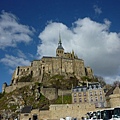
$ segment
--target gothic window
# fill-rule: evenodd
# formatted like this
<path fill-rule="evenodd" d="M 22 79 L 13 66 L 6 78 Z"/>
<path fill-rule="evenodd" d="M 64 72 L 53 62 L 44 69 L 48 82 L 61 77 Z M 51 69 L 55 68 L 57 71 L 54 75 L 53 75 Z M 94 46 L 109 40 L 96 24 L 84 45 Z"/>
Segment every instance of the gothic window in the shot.
<path fill-rule="evenodd" d="M 33 75 L 33 71 L 31 71 L 31 75 Z"/>
<path fill-rule="evenodd" d="M 45 70 L 45 67 L 43 67 L 43 70 Z"/>

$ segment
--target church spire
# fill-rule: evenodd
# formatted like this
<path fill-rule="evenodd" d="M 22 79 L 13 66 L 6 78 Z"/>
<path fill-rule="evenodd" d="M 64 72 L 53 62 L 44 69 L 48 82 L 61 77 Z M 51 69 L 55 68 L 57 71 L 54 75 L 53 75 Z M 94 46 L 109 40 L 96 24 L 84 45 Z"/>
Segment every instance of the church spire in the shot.
<path fill-rule="evenodd" d="M 61 43 L 61 36 L 59 32 L 59 43 Z"/>
<path fill-rule="evenodd" d="M 64 57 L 64 48 L 62 46 L 61 37 L 59 32 L 59 39 L 58 46 L 56 50 L 56 56 L 60 57 Z"/>
<path fill-rule="evenodd" d="M 56 49 L 64 49 L 62 46 L 61 37 L 59 32 L 59 37 L 58 48 Z"/>

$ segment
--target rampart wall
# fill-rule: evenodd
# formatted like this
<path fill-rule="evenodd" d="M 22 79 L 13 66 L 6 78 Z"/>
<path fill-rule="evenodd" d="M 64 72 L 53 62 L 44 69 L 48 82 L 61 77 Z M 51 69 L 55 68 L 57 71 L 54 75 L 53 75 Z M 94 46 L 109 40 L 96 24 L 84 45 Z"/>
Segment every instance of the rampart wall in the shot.
<path fill-rule="evenodd" d="M 40 91 L 44 96 L 50 100 L 57 99 L 58 95 L 58 90 L 55 88 L 41 88 L 41 91 Z M 14 85 L 5 87 L 4 91 L 6 92 L 4 93 L 9 93 L 15 90 L 15 89 L 23 87 L 28 85 L 35 84 L 31 82 L 20 82 Z"/>
<path fill-rule="evenodd" d="M 114 107 L 120 106 L 120 94 L 113 94 L 109 96 L 110 98 L 110 105 L 112 106 L 109 106 L 113 108 Z"/>
<path fill-rule="evenodd" d="M 18 82 L 21 77 L 28 75 L 32 75 L 33 78 L 37 78 L 38 80 L 38 82 L 42 82 L 43 77 L 44 73 L 48 73 L 52 75 L 59 74 L 69 73 L 71 74 L 75 73 L 74 74 L 78 79 L 82 76 L 85 76 L 86 74 L 86 70 L 88 71 L 87 74 L 88 76 L 92 76 L 91 68 L 85 70 L 84 61 L 81 59 L 72 59 L 56 57 L 44 57 L 40 60 L 36 60 L 31 63 L 31 66 L 25 66 L 17 67 L 15 71 L 14 72 L 12 79 L 12 83 L 15 84 Z"/>
<path fill-rule="evenodd" d="M 94 111 L 95 109 L 95 105 L 94 104 L 90 104 L 86 103 L 87 104 L 66 104 L 54 105 L 50 105 L 50 113 L 51 119 L 57 119 L 64 118 L 68 116 L 76 118 L 81 119 L 81 117 L 85 115 L 88 111 Z"/>
<path fill-rule="evenodd" d="M 16 84 L 11 86 L 11 85 L 6 87 L 5 90 L 6 93 L 9 93 L 18 88 L 20 88 L 31 84 L 33 82 L 20 82 L 16 83 Z"/>
<path fill-rule="evenodd" d="M 54 120 L 59 120 L 61 118 L 65 118 L 69 116 L 69 117 L 73 117 L 79 119 L 77 120 L 81 120 L 81 116 L 82 118 L 87 112 L 91 111 L 95 111 L 95 106 L 94 104 L 90 104 L 86 103 L 87 104 L 56 104 L 50 105 L 50 106 L 49 110 L 41 110 L 39 111 L 38 109 L 34 110 L 32 110 L 30 114 L 29 113 L 27 117 L 25 116 L 23 115 L 25 114 L 21 114 L 21 119 L 19 120 L 23 120 L 23 119 L 25 120 L 31 118 L 32 118 L 32 117 L 35 113 L 38 117 L 38 119 L 42 119 L 46 120 L 44 119 L 48 120 L 46 119 L 51 120 L 49 119 Z"/>
<path fill-rule="evenodd" d="M 44 96 L 50 100 L 57 99 L 58 97 L 58 92 L 56 88 L 41 88 L 41 92 Z"/>
<path fill-rule="evenodd" d="M 67 95 L 71 95 L 71 90 L 64 90 L 58 89 L 58 96 Z"/>

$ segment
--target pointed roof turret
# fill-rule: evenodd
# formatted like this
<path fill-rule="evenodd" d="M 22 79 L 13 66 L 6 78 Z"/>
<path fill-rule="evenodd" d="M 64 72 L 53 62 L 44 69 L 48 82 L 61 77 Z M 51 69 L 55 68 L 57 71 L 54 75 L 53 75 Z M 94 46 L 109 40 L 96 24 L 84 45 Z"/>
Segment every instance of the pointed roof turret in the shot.
<path fill-rule="evenodd" d="M 63 49 L 64 51 L 64 48 L 62 46 L 61 37 L 59 33 L 59 39 L 58 48 L 56 49 Z"/>

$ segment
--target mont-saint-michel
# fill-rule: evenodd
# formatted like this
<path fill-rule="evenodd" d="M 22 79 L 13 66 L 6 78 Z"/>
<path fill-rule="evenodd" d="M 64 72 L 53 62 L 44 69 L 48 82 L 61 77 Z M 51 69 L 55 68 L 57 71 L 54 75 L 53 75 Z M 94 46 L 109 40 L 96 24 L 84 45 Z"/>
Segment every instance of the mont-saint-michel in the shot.
<path fill-rule="evenodd" d="M 74 120 L 80 120 L 84 118 L 91 120 L 91 119 L 108 120 L 116 120 L 120 119 L 120 45 L 120 0 L 110 0 L 109 2 L 104 0 L 51 0 L 28 0 L 1 0 L 0 3 L 0 76 L 0 86 L 1 90 L 0 95 L 0 120 Z"/>
<path fill-rule="evenodd" d="M 117 86 L 111 89 L 106 94 L 103 87 L 98 79 L 94 76 L 93 71 L 90 67 L 86 67 L 84 64 L 84 60 L 79 58 L 73 51 L 69 53 L 64 52 L 64 47 L 63 49 L 61 37 L 59 34 L 58 45 L 56 51 L 56 57 L 48 56 L 44 56 L 39 60 L 33 60 L 30 66 L 18 66 L 15 70 L 12 76 L 10 85 L 7 85 L 7 83 L 4 83 L 2 89 L 2 96 L 0 100 L 0 116 L 2 120 L 6 119 L 17 120 L 29 120 L 34 119 L 32 120 L 47 119 L 62 119 L 66 118 L 71 120 L 72 118 L 76 119 L 80 119 L 85 116 L 87 112 L 105 109 L 107 107 L 115 107 L 120 105 L 119 98 L 120 100 L 120 88 Z"/>
<path fill-rule="evenodd" d="M 65 53 L 62 44 L 61 37 L 59 34 L 59 39 L 58 46 L 56 50 L 56 57 L 47 56 L 43 56 L 40 60 L 34 60 L 31 62 L 31 66 L 18 66 L 14 72 L 11 82 L 11 86 L 6 87 L 5 83 L 3 86 L 3 90 L 1 91 L 9 92 L 14 90 L 15 89 L 15 85 L 20 84 L 18 83 L 22 81 L 20 81 L 22 77 L 29 76 L 31 76 L 32 80 L 40 83 L 44 82 L 44 77 L 46 74 L 51 76 L 59 74 L 60 75 L 73 75 L 79 80 L 81 80 L 81 77 L 86 76 L 89 78 L 93 78 L 93 72 L 91 68 L 89 67 L 85 67 L 84 62 L 84 60 L 77 57 L 73 50 L 70 54 L 69 52 Z M 31 81 L 29 80 L 30 81 L 25 81 L 27 82 Z"/>

